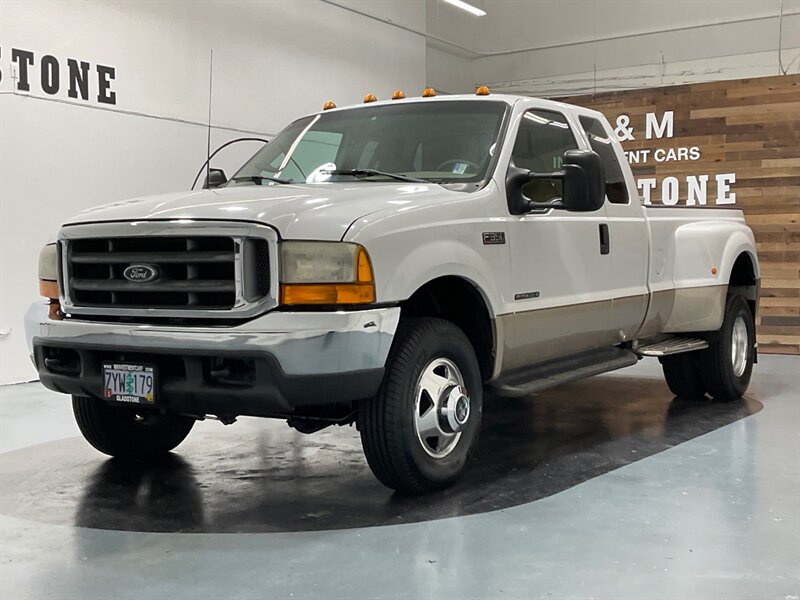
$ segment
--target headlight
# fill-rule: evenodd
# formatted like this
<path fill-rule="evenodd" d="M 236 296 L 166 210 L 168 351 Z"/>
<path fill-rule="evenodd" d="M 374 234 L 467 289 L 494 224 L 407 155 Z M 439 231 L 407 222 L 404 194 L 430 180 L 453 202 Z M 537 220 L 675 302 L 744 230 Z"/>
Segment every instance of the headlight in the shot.
<path fill-rule="evenodd" d="M 322 305 L 371 303 L 375 301 L 375 292 L 374 279 L 370 259 L 365 249 L 358 244 L 339 242 L 299 242 L 290 241 L 281 243 L 281 304 L 297 305 L 322 304 Z"/>
<path fill-rule="evenodd" d="M 58 299 L 59 296 L 57 278 L 58 280 L 58 256 L 56 243 L 45 245 L 40 252 L 38 266 L 38 273 L 40 294 L 45 297 L 52 299 Z"/>

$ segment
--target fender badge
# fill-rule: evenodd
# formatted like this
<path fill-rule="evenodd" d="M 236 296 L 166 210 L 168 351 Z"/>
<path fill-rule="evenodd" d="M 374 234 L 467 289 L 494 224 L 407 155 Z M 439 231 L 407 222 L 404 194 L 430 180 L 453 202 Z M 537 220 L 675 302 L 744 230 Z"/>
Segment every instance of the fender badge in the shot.
<path fill-rule="evenodd" d="M 515 294 L 514 299 L 517 300 L 521 300 L 534 298 L 538 298 L 540 295 L 540 291 L 534 291 L 530 292 Z"/>
<path fill-rule="evenodd" d="M 482 235 L 483 245 L 501 245 L 506 243 L 505 234 L 504 232 L 483 232 Z"/>

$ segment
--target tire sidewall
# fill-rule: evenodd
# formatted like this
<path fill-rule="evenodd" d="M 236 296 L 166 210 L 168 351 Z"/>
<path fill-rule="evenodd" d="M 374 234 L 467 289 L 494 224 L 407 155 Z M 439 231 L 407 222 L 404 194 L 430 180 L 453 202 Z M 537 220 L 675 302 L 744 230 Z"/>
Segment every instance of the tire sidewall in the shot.
<path fill-rule="evenodd" d="M 439 327 L 437 332 L 428 331 L 411 350 L 411 367 L 402 379 L 405 400 L 401 416 L 401 431 L 413 462 L 420 475 L 432 484 L 444 484 L 456 477 L 461 471 L 470 456 L 478 437 L 482 414 L 482 381 L 476 357 L 466 336 L 448 323 L 449 327 Z M 456 446 L 450 454 L 442 458 L 433 458 L 424 450 L 417 436 L 414 421 L 417 384 L 424 369 L 434 360 L 440 358 L 450 359 L 461 372 L 470 401 L 470 414 L 469 419 Z"/>
<path fill-rule="evenodd" d="M 742 396 L 746 391 L 750 381 L 754 362 L 755 342 L 755 327 L 752 314 L 746 301 L 740 296 L 734 296 L 729 302 L 723 326 L 719 338 L 718 359 L 724 372 L 724 379 L 730 386 L 737 396 Z M 748 339 L 746 364 L 745 369 L 741 376 L 737 377 L 734 372 L 734 367 L 731 355 L 731 348 L 734 324 L 736 319 L 741 316 L 746 326 Z"/>

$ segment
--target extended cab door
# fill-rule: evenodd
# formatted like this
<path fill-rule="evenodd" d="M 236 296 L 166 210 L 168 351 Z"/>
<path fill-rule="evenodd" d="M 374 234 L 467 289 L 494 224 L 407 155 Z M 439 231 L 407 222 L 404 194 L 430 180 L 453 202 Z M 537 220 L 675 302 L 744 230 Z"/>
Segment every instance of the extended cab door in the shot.
<path fill-rule="evenodd" d="M 632 174 L 620 145 L 612 141 L 613 132 L 605 119 L 598 116 L 580 115 L 579 120 L 591 147 L 600 157 L 603 164 L 606 181 L 606 214 L 609 229 L 608 240 L 608 252 L 611 259 L 609 285 L 613 294 L 612 312 L 608 324 L 609 329 L 618 333 L 617 342 L 627 341 L 635 337 L 640 330 L 646 314 L 649 295 L 648 285 L 649 239 L 647 224 Z"/>
<path fill-rule="evenodd" d="M 552 209 L 535 209 L 526 215 L 510 217 L 509 225 L 512 277 L 507 296 L 512 312 L 502 316 L 505 335 L 503 371 L 511 370 L 558 357 L 615 343 L 615 337 L 607 328 L 613 305 L 610 255 L 605 251 L 603 240 L 608 228 L 605 208 L 592 212 L 571 212 Z M 588 143 L 571 116 L 554 109 L 534 107 L 519 114 L 511 126 L 511 138 L 514 142 L 511 159 L 517 167 L 543 173 L 559 171 L 565 150 L 588 149 Z M 535 202 L 545 202 L 561 196 L 560 182 L 556 180 L 536 180 L 523 188 L 523 194 Z"/>

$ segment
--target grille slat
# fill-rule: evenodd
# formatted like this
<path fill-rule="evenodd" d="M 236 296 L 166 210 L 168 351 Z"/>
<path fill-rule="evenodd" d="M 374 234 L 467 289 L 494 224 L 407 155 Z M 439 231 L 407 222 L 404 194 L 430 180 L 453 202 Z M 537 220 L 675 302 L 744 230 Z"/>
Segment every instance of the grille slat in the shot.
<path fill-rule="evenodd" d="M 101 291 L 143 293 L 183 291 L 184 292 L 230 292 L 235 293 L 235 282 L 223 280 L 202 280 L 192 279 L 180 281 L 165 281 L 141 284 L 113 279 L 101 280 L 73 279 L 71 285 L 73 290 Z"/>
<path fill-rule="evenodd" d="M 130 315 L 130 309 L 165 309 L 177 315 L 188 312 L 231 309 L 244 302 L 253 303 L 267 298 L 269 291 L 269 268 L 261 264 L 267 259 L 257 251 L 258 262 L 241 248 L 254 246 L 251 239 L 216 235 L 138 236 L 72 238 L 65 243 L 66 287 L 72 306 L 102 309 L 125 309 Z M 129 280 L 125 276 L 126 268 L 137 265 L 153 268 L 157 275 L 150 281 Z M 256 249 L 266 248 L 265 240 L 256 240 Z"/>
<path fill-rule="evenodd" d="M 72 253 L 71 262 L 81 264 L 97 264 L 146 263 L 155 259 L 152 253 L 142 252 L 110 252 L 104 253 L 95 252 L 91 253 Z M 234 258 L 234 252 L 215 252 L 211 251 L 199 252 L 185 251 L 187 252 L 176 252 L 158 257 L 158 263 L 221 263 L 232 262 Z"/>

